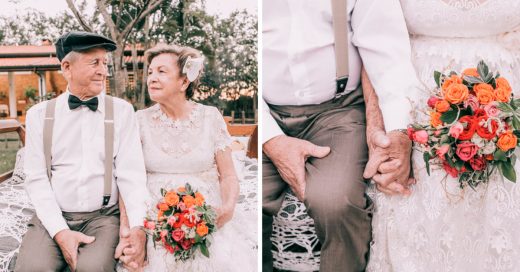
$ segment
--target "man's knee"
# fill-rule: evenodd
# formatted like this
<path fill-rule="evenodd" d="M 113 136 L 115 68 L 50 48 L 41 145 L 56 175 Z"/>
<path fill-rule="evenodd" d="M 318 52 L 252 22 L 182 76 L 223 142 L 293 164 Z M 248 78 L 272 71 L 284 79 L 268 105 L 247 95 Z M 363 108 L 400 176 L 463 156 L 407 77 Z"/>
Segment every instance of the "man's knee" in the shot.
<path fill-rule="evenodd" d="M 78 256 L 77 268 L 76 269 L 77 272 L 91 272 L 89 271 L 111 272 L 115 271 L 115 268 L 117 263 L 114 257 L 114 252 L 110 253 L 103 250 L 103 254 L 99 253 L 97 257 Z"/>
<path fill-rule="evenodd" d="M 341 188 L 335 188 L 331 190 L 324 189 L 317 192 L 306 192 L 305 201 L 309 214 L 314 218 L 319 218 L 326 221 L 333 220 L 339 220 L 344 217 L 349 217 L 350 215 L 367 214 L 371 213 L 371 202 L 365 192 L 367 187 L 365 183 L 360 181 L 345 180 L 346 185 Z"/>

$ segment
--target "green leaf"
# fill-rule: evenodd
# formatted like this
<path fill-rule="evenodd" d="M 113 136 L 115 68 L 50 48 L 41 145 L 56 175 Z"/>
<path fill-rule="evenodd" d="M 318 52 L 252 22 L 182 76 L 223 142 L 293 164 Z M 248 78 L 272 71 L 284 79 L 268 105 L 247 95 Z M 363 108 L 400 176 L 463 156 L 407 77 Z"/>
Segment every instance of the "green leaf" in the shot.
<path fill-rule="evenodd" d="M 454 110 L 452 109 L 442 114 L 440 118 L 441 120 L 442 121 L 446 123 L 452 123 L 457 117 L 458 110 Z"/>
<path fill-rule="evenodd" d="M 488 78 L 489 70 L 488 66 L 487 66 L 483 60 L 482 60 L 478 63 L 477 67 L 477 71 L 481 78 L 484 80 L 487 78 Z"/>
<path fill-rule="evenodd" d="M 513 118 L 513 126 L 515 130 L 520 130 L 520 121 L 516 115 L 514 115 Z M 516 134 L 515 135 L 516 137 Z"/>
<path fill-rule="evenodd" d="M 424 154 L 423 152 L 423 158 L 425 162 L 426 166 L 426 169 L 429 176 L 430 174 L 430 166 L 429 162 L 430 158 L 431 157 L 429 152 L 425 152 Z"/>
<path fill-rule="evenodd" d="M 200 243 L 200 249 L 202 254 L 207 257 L 209 258 L 210 255 L 207 247 L 203 242 L 201 245 Z"/>
<path fill-rule="evenodd" d="M 483 81 L 479 78 L 472 76 L 464 76 L 463 79 L 468 82 L 468 83 L 473 84 L 483 83 Z"/>
<path fill-rule="evenodd" d="M 441 88 L 439 87 L 441 87 L 440 81 L 442 73 L 441 73 L 438 71 L 434 71 L 434 78 L 437 85 L 437 87 Z"/>
<path fill-rule="evenodd" d="M 514 130 L 513 133 L 517 138 L 520 138 L 520 130 Z"/>
<path fill-rule="evenodd" d="M 510 162 L 502 162 L 499 164 L 499 168 L 503 176 L 512 182 L 516 183 L 516 173 L 513 166 L 512 166 Z"/>
<path fill-rule="evenodd" d="M 507 161 L 507 158 L 506 153 L 499 149 L 497 149 L 494 153 L 493 158 L 494 156 L 494 160 L 501 161 L 505 161 L 503 162 Z"/>
<path fill-rule="evenodd" d="M 513 112 L 513 111 L 512 107 L 508 104 L 507 103 L 499 102 L 497 108 L 501 110 L 501 111 L 505 113 L 509 113 Z"/>
<path fill-rule="evenodd" d="M 161 188 L 161 195 L 164 197 L 166 195 L 167 191 L 165 189 Z"/>

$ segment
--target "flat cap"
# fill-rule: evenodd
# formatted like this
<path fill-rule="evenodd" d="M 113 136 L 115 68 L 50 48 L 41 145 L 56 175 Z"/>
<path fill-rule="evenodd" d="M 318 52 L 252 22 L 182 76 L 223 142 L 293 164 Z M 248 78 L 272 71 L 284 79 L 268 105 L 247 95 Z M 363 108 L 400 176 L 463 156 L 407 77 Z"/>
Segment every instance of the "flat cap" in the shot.
<path fill-rule="evenodd" d="M 72 51 L 81 52 L 93 48 L 100 47 L 105 49 L 110 52 L 116 50 L 116 44 L 111 40 L 101 35 L 95 33 L 75 31 L 71 31 L 61 36 L 57 41 L 55 45 L 56 47 L 56 55 L 60 62 L 66 55 Z"/>

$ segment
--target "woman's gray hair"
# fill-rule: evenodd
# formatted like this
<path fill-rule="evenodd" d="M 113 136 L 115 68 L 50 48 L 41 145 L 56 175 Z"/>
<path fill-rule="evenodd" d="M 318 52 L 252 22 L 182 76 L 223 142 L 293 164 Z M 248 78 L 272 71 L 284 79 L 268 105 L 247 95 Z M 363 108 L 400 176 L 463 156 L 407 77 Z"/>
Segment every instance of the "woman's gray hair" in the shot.
<path fill-rule="evenodd" d="M 179 69 L 179 77 L 184 75 L 182 71 L 189 57 L 194 58 L 198 58 L 202 56 L 199 51 L 193 48 L 185 46 L 172 45 L 164 44 L 158 44 L 145 52 L 145 57 L 148 64 L 156 57 L 162 54 L 175 54 L 178 58 L 176 64 Z M 186 90 L 186 98 L 190 99 L 194 94 L 200 83 L 201 71 L 196 79 L 189 84 Z"/>

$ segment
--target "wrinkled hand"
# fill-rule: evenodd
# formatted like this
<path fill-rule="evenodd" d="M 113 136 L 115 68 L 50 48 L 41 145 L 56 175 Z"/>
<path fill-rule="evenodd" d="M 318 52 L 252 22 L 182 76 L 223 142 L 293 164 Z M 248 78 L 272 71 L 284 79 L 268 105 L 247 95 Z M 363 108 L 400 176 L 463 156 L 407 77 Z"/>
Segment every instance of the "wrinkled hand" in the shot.
<path fill-rule="evenodd" d="M 58 245 L 62 253 L 65 260 L 69 266 L 71 271 L 75 271 L 76 270 L 78 251 L 80 245 L 93 243 L 96 237 L 86 235 L 80 232 L 69 230 L 62 230 L 55 235 L 54 239 Z"/>
<path fill-rule="evenodd" d="M 130 229 L 127 227 L 121 227 L 120 234 L 120 238 L 119 243 L 116 249 L 114 258 L 120 260 L 125 268 L 130 271 L 142 271 L 145 264 L 145 260 L 146 252 L 145 248 L 146 246 L 146 234 L 141 228 L 137 227 Z"/>
<path fill-rule="evenodd" d="M 410 177 L 410 164 L 411 142 L 405 134 L 397 131 L 393 131 L 387 134 L 381 128 L 367 128 L 367 141 L 369 149 L 369 160 L 365 169 L 364 174 L 364 178 L 372 178 L 376 184 L 377 189 L 390 195 L 399 194 L 410 195 L 409 185 L 413 183 L 414 179 Z"/>
<path fill-rule="evenodd" d="M 273 138 L 263 144 L 263 152 L 269 157 L 280 174 L 283 180 L 287 182 L 299 200 L 303 201 L 305 193 L 305 162 L 310 157 L 322 158 L 326 156 L 330 153 L 330 147 L 319 146 L 307 141 L 292 137 L 282 135 Z"/>
<path fill-rule="evenodd" d="M 234 209 L 227 208 L 223 207 L 216 207 L 215 209 L 217 216 L 216 220 L 217 228 L 221 228 L 223 226 L 232 219 L 234 213 Z"/>

